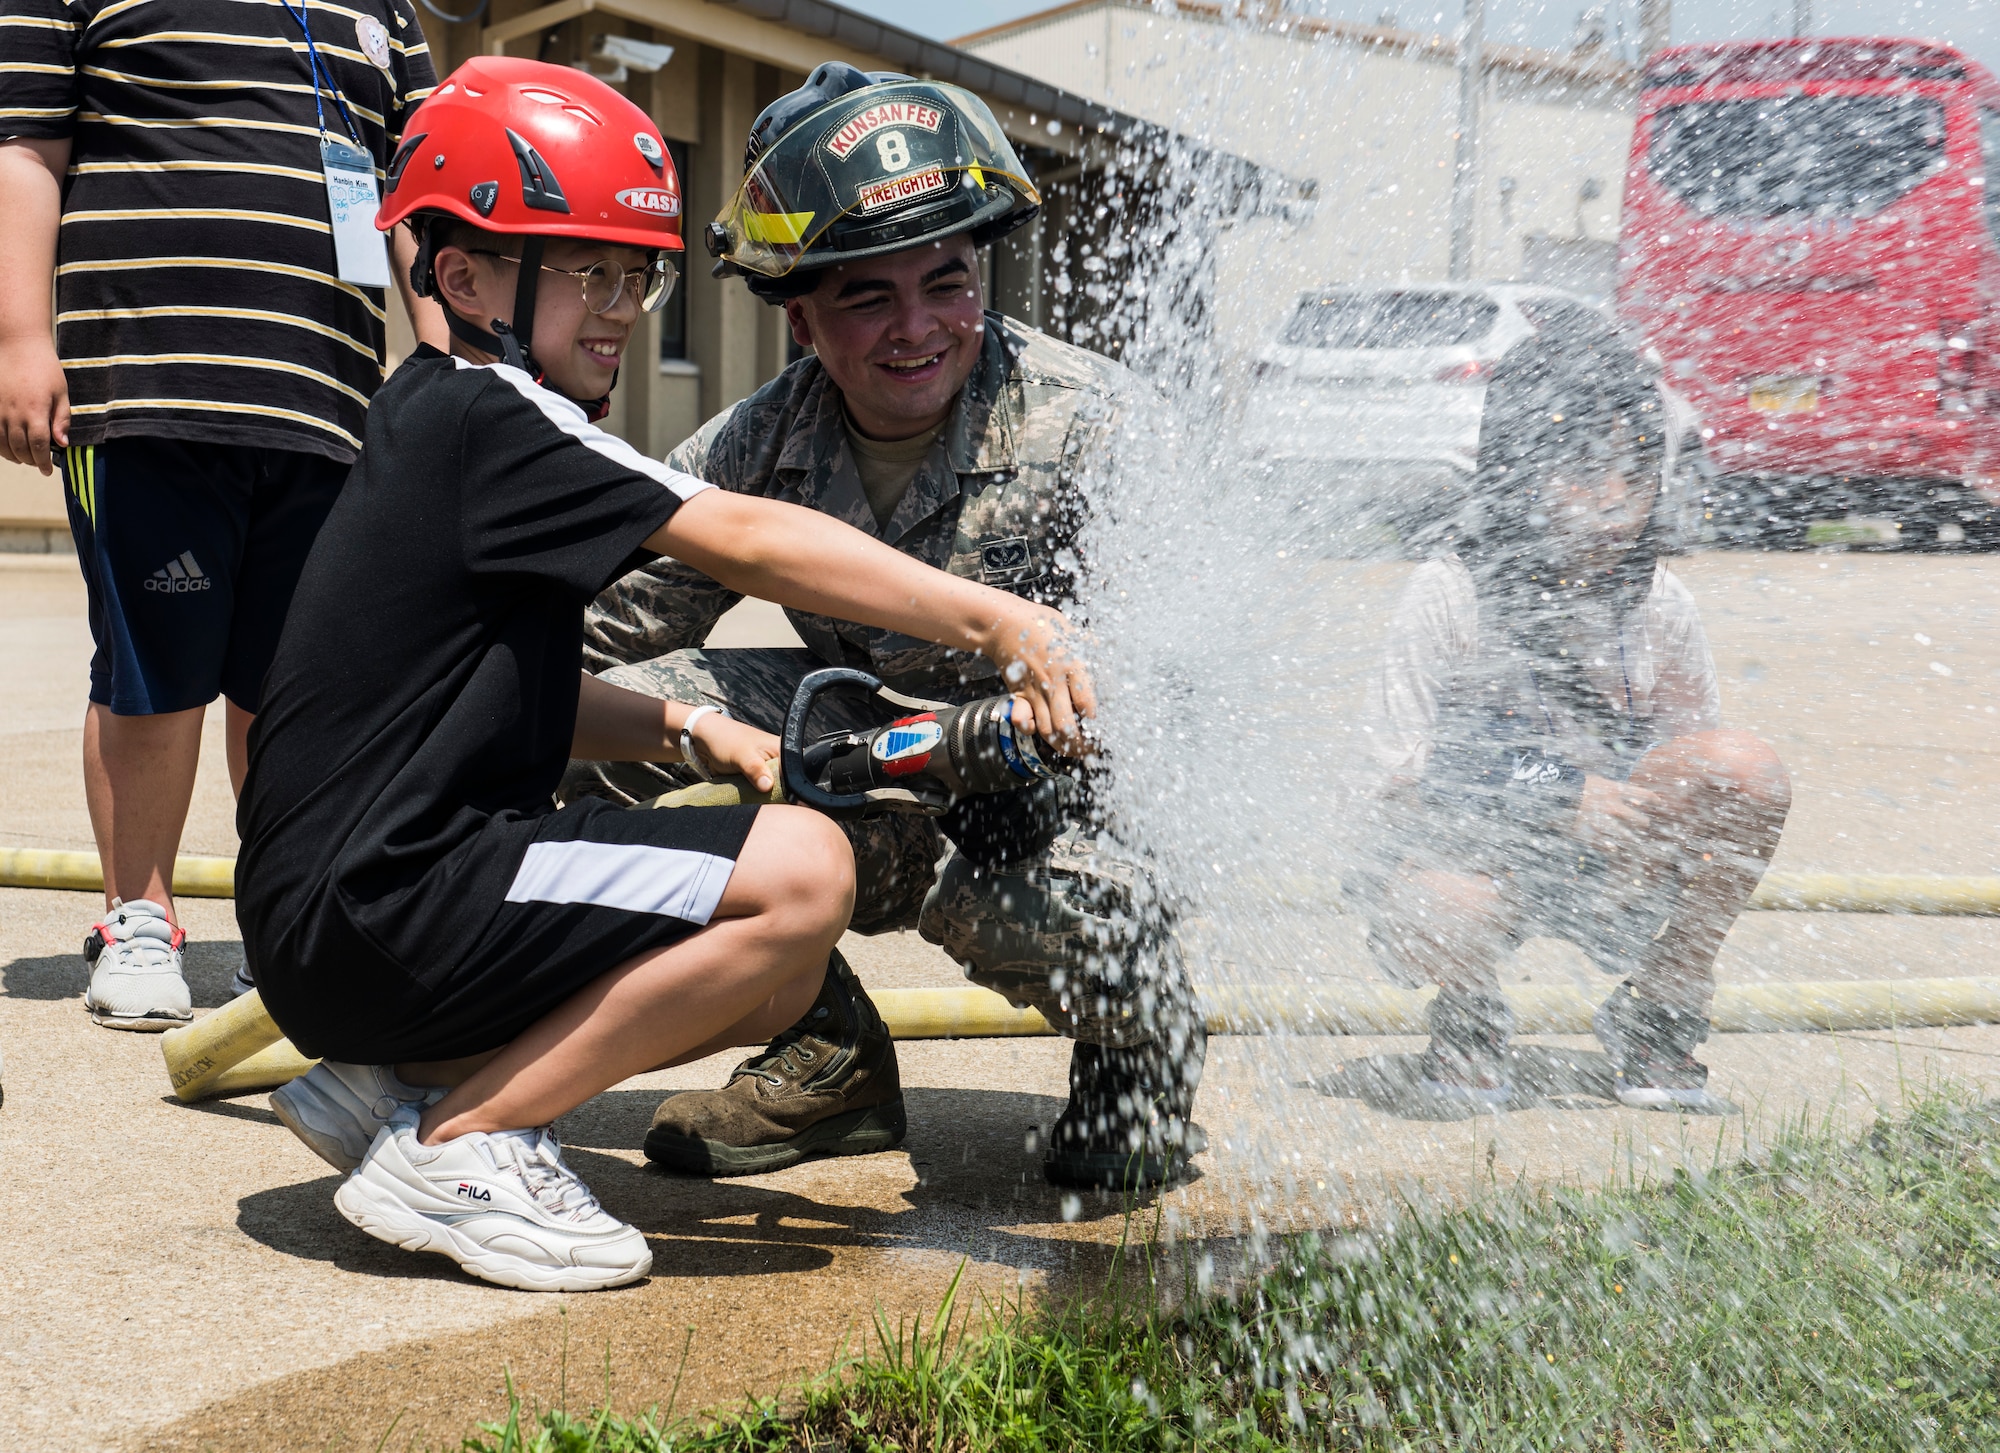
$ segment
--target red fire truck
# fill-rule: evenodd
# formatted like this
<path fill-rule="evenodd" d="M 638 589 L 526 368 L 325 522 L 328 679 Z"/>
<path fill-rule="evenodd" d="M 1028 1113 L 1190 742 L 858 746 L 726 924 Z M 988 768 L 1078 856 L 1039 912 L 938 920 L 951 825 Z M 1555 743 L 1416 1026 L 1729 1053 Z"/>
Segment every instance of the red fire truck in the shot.
<path fill-rule="evenodd" d="M 1891 521 L 1910 542 L 2000 541 L 2000 99 L 1992 74 L 1947 45 L 1892 39 L 1807 39 L 1682 46 L 1654 55 L 1645 72 L 1624 200 L 1618 302 L 1621 314 L 1655 344 L 1702 416 L 1711 481 L 1710 528 L 1725 539 L 1807 537 L 1811 523 L 1856 514 Z"/>

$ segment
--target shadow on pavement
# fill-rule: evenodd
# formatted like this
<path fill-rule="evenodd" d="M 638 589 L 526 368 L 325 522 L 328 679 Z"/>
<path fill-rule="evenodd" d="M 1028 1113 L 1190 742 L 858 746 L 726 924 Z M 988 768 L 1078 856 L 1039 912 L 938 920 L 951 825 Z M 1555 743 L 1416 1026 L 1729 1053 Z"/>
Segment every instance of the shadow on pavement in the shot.
<path fill-rule="evenodd" d="M 910 1134 L 897 1151 L 842 1161 L 814 1161 L 777 1176 L 809 1176 L 815 1183 L 800 1197 L 800 1205 L 823 1205 L 810 1197 L 820 1186 L 813 1167 L 858 1166 L 885 1160 L 905 1161 L 916 1183 L 898 1191 L 896 1205 L 870 1214 L 887 1218 L 906 1217 L 910 1212 L 951 1209 L 956 1217 L 994 1225 L 1102 1221 L 1149 1208 L 1156 1197 L 1148 1193 L 1131 1200 L 1105 1192 L 1070 1193 L 1047 1184 L 1041 1170 L 1042 1146 L 1065 1101 L 1057 1096 L 1008 1090 L 911 1086 L 904 1089 Z M 734 1191 L 758 1192 L 772 1177 L 735 1179 L 682 1176 L 609 1156 L 584 1173 L 582 1155 L 592 1148 L 624 1153 L 640 1146 L 663 1097 L 657 1090 L 613 1090 L 597 1097 L 563 1119 L 559 1128 L 573 1162 L 615 1214 L 626 1215 L 613 1201 L 629 1178 L 644 1182 L 633 1187 L 639 1207 L 629 1219 L 645 1228 L 645 1204 L 667 1204 L 697 1216 L 728 1203 Z M 935 1247 L 942 1244 L 928 1234 L 898 1229 L 887 1244 Z M 1198 1164 L 1189 1179 L 1201 1179 Z"/>
<path fill-rule="evenodd" d="M 374 1238 L 345 1222 L 333 1205 L 333 1195 L 343 1177 L 331 1173 L 306 1181 L 255 1192 L 238 1199 L 237 1228 L 250 1238 L 275 1251 L 305 1260 L 326 1262 L 350 1273 L 399 1280 L 460 1280 L 465 1274 L 444 1256 L 413 1255 Z"/>
<path fill-rule="evenodd" d="M 957 1151 L 976 1144 L 984 1157 L 1027 1158 L 1029 1136 L 1039 1145 L 1063 1107 L 1062 1098 L 1043 1094 L 980 1088 L 959 1089 L 906 1086 L 904 1091 L 910 1134 L 903 1148 L 919 1163 L 940 1158 L 932 1154 L 948 1142 L 954 1153 L 941 1159 L 959 1159 Z M 653 1115 L 667 1095 L 657 1090 L 613 1090 L 600 1094 L 562 1119 L 561 1130 L 565 1146 L 620 1150 L 639 1147 L 651 1126 Z"/>
<path fill-rule="evenodd" d="M 80 1000 L 88 985 L 88 970 L 80 953 L 15 959 L 0 969 L 0 993 L 15 999 L 53 1001 L 74 998 Z"/>
<path fill-rule="evenodd" d="M 639 1409 L 666 1399 L 695 1328 L 681 1408 L 713 1407 L 825 1367 L 869 1339 L 878 1312 L 892 1328 L 915 1316 L 929 1323 L 955 1276 L 966 1275 L 959 1305 L 996 1312 L 1030 1301 L 1095 1294 L 1134 1267 L 1118 1259 L 1119 1241 L 1146 1242 L 1158 1199 L 1060 1191 L 1042 1180 L 1041 1138 L 1062 1107 L 1061 1097 L 1020 1091 L 908 1086 L 909 1138 L 897 1152 L 811 1163 L 765 1177 L 709 1180 L 666 1175 L 636 1155 L 662 1092 L 631 1087 L 601 1095 L 560 1121 L 568 1159 L 612 1214 L 642 1230 L 655 1252 L 651 1277 L 631 1287 L 577 1298 L 540 1298 L 492 1289 L 477 1326 L 421 1334 L 246 1389 L 146 1435 L 145 1448 L 260 1451 L 269 1447 L 373 1446 L 389 1426 L 416 1445 L 453 1445 L 475 1420 L 505 1410 L 505 1375 L 530 1399 L 551 1403 L 583 1363 L 614 1381 L 619 1406 Z M 332 1204 L 339 1177 L 312 1173 L 305 1149 L 273 1133 L 273 1174 L 310 1177 L 241 1197 L 236 1229 L 265 1248 L 392 1285 L 452 1282 L 481 1288 L 443 1256 L 406 1254 L 346 1224 Z M 262 1115 L 256 1103 L 201 1105 L 211 1115 Z"/>
<path fill-rule="evenodd" d="M 51 1001 L 82 997 L 88 987 L 89 969 L 80 949 L 88 924 L 79 918 L 78 950 L 74 953 L 15 959 L 0 969 L 0 994 L 15 999 Z M 183 949 L 183 969 L 195 1009 L 220 1007 L 235 997 L 231 982 L 241 955 L 241 944 L 231 941 L 188 942 Z"/>
<path fill-rule="evenodd" d="M 241 943 L 234 941 L 204 941 L 187 943 L 183 952 L 183 966 L 195 1009 L 221 1007 L 237 997 L 232 980 L 243 953 Z"/>
<path fill-rule="evenodd" d="M 1601 1051 L 1534 1045 L 1515 1045 L 1509 1059 L 1514 1094 L 1507 1109 L 1614 1110 L 1612 1064 Z M 1481 1112 L 1441 1100 L 1423 1087 L 1420 1053 L 1374 1055 L 1347 1061 L 1307 1082 L 1312 1090 L 1331 1097 L 1358 1099 L 1377 1110 L 1408 1120 L 1441 1121 L 1468 1119 Z"/>
<path fill-rule="evenodd" d="M 236 1097 L 185 1102 L 170 1094 L 161 1096 L 161 1103 L 205 1114 L 277 1127 L 282 1124 L 266 1104 L 270 1090 L 258 1089 Z"/>
<path fill-rule="evenodd" d="M 707 1179 L 674 1175 L 628 1157 L 643 1139 L 661 1095 L 652 1090 L 615 1090 L 595 1098 L 561 1121 L 566 1157 L 611 1214 L 637 1227 L 657 1243 L 656 1276 L 730 1277 L 815 1270 L 831 1263 L 836 1248 L 960 1251 L 988 1261 L 1027 1266 L 1048 1262 L 1047 1239 L 1015 1228 L 1111 1220 L 1148 1211 L 1154 1196 L 1125 1197 L 1105 1192 L 1068 1193 L 1045 1183 L 1040 1170 L 1040 1134 L 1062 1107 L 1056 1097 L 1009 1091 L 915 1088 L 907 1091 L 912 1131 L 903 1148 L 874 1156 L 815 1162 L 769 1176 Z M 456 1274 L 443 1258 L 411 1256 L 372 1240 L 343 1221 L 331 1204 L 337 1176 L 255 1191 L 239 1200 L 238 1229 L 273 1250 L 363 1273 L 394 1276 Z M 190 1108 L 232 1118 L 275 1120 L 259 1105 L 208 1101 Z"/>

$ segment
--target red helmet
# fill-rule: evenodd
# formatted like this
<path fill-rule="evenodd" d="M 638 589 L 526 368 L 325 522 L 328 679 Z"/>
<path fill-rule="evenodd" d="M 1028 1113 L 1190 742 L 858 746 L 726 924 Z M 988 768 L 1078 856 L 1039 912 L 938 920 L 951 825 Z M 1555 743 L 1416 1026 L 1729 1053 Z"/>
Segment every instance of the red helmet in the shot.
<path fill-rule="evenodd" d="M 385 231 L 418 212 L 444 212 L 493 232 L 587 239 L 650 249 L 682 250 L 680 185 L 657 127 L 639 108 L 599 79 L 568 67 L 508 57 L 478 57 L 463 64 L 420 105 L 406 124 L 406 138 L 391 162 L 376 226 Z"/>
<path fill-rule="evenodd" d="M 461 66 L 413 112 L 387 172 L 386 193 L 375 223 L 382 231 L 408 220 L 420 242 L 410 281 L 420 296 L 436 295 L 426 217 L 443 213 L 489 231 L 523 237 L 512 327 L 494 318 L 490 333 L 446 306 L 446 318 L 454 334 L 538 376 L 528 351 L 543 249 L 548 238 L 573 238 L 661 251 L 682 251 L 680 184 L 658 129 L 642 110 L 597 78 L 563 66 L 506 57 L 478 57 Z"/>

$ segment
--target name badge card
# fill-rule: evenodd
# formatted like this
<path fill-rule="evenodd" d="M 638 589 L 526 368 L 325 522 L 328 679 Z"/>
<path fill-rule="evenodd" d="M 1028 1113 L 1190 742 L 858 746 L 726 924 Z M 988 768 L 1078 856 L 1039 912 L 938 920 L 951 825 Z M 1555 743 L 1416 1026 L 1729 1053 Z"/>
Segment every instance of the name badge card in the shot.
<path fill-rule="evenodd" d="M 386 237 L 373 225 L 380 205 L 372 156 L 347 142 L 329 137 L 321 140 L 323 167 L 329 201 L 337 274 L 341 281 L 369 287 L 386 287 L 391 283 Z"/>

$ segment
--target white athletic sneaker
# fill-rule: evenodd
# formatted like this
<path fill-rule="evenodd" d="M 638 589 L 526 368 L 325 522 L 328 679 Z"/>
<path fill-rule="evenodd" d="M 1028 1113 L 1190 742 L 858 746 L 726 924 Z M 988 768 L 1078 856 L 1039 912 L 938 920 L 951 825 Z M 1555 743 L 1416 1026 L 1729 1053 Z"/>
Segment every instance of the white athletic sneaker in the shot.
<path fill-rule="evenodd" d="M 441 1088 L 425 1089 L 404 1084 L 389 1066 L 360 1065 L 322 1060 L 313 1069 L 276 1090 L 270 1097 L 270 1106 L 281 1122 L 321 1158 L 340 1171 L 351 1171 L 362 1161 L 379 1131 L 405 1106 L 418 1113 L 443 1098 L 447 1091 Z"/>
<path fill-rule="evenodd" d="M 466 1134 L 436 1146 L 424 1146 L 417 1139 L 415 1114 L 405 1110 L 380 1131 L 365 1157 L 335 1194 L 335 1206 L 349 1222 L 371 1235 L 407 1250 L 440 1252 L 482 1279 L 523 1290 L 580 1291 L 611 1287 L 638 1280 L 649 1273 L 653 1259 L 642 1234 L 604 1212 L 586 1185 L 563 1163 L 559 1142 L 551 1129 Z"/>
<path fill-rule="evenodd" d="M 251 976 L 247 962 L 247 954 L 239 952 L 238 962 L 232 976 L 230 990 L 232 997 L 240 997 L 256 988 L 255 981 Z"/>
<path fill-rule="evenodd" d="M 84 1002 L 94 1022 L 100 1026 L 146 1032 L 159 1032 L 187 1023 L 192 1019 L 191 998 L 182 970 L 183 931 L 168 921 L 161 906 L 148 900 L 114 901 L 112 913 L 93 927 L 84 944 L 84 957 L 93 969 Z"/>

